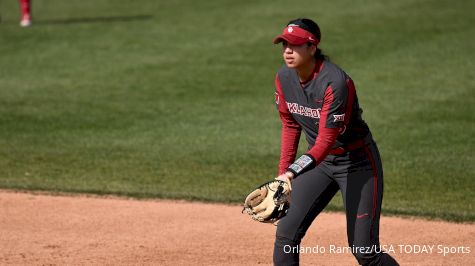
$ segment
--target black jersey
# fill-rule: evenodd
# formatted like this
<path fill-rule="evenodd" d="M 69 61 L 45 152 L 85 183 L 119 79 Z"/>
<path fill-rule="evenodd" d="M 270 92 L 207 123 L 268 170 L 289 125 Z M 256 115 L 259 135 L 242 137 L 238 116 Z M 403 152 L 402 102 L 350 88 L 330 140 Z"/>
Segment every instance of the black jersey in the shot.
<path fill-rule="evenodd" d="M 285 64 L 278 72 L 276 77 L 280 83 L 280 89 L 277 85 L 276 101 L 279 111 L 290 112 L 293 118 L 303 129 L 310 148 L 314 145 L 318 134 L 320 123 L 324 123 L 324 128 L 340 128 L 340 134 L 337 138 L 333 148 L 341 147 L 349 144 L 368 135 L 369 129 L 367 125 L 362 118 L 362 110 L 359 105 L 354 85 L 351 79 L 341 68 L 329 61 L 325 60 L 321 64 L 313 79 L 302 85 L 295 69 L 288 68 Z M 324 101 L 332 101 L 325 109 L 322 109 L 324 105 Z"/>

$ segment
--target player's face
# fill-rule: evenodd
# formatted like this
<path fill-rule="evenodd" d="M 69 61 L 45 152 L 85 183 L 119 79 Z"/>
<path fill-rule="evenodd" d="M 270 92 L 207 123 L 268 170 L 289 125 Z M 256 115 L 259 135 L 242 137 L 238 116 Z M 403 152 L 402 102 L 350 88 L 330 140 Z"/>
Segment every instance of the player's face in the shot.
<path fill-rule="evenodd" d="M 308 64 L 313 64 L 313 58 L 316 48 L 314 45 L 310 45 L 305 44 L 301 45 L 294 45 L 290 44 L 283 40 L 282 45 L 283 57 L 286 64 L 289 68 L 299 68 Z"/>

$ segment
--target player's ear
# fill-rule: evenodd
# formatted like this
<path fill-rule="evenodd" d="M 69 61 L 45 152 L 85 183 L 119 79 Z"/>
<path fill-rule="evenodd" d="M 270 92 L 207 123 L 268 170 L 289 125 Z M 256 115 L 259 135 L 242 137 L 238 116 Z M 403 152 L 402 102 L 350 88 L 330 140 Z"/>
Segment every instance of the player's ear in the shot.
<path fill-rule="evenodd" d="M 311 55 L 314 56 L 315 56 L 315 54 L 317 50 L 317 49 L 316 45 L 312 44 L 313 43 L 308 43 L 308 45 L 310 49 Z"/>

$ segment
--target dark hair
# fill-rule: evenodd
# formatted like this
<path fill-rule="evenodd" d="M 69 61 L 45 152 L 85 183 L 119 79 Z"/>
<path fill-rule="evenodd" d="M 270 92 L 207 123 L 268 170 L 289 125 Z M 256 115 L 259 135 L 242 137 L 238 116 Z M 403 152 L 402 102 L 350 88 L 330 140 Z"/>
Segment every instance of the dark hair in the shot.
<path fill-rule="evenodd" d="M 310 19 L 306 18 L 299 18 L 292 20 L 286 25 L 288 26 L 292 24 L 297 26 L 311 33 L 320 41 L 321 41 L 321 33 L 320 28 L 317 23 Z M 317 47 L 317 49 L 315 55 L 314 54 L 315 59 L 326 60 L 324 59 L 329 60 L 328 56 L 324 55 L 321 49 Z M 308 43 L 309 46 L 313 45 L 312 43 Z"/>

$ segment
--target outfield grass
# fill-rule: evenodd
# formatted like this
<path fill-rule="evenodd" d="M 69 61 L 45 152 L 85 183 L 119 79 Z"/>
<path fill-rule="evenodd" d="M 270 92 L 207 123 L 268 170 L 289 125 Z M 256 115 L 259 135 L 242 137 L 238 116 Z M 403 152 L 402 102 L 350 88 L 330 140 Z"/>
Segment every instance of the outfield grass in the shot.
<path fill-rule="evenodd" d="M 475 221 L 473 193 L 475 189 L 474 137 L 475 89 L 475 18 L 473 14 L 475 2 L 439 0 L 425 1 L 299 1 L 300 6 L 291 1 L 149 1 L 99 0 L 71 1 L 34 1 L 34 26 L 26 29 L 18 27 L 18 7 L 16 1 L 1 1 L 0 6 L 0 170 L 0 187 L 14 189 L 61 191 L 228 202 L 240 202 L 250 189 L 276 175 L 279 150 L 280 123 L 273 102 L 273 78 L 281 63 L 279 46 L 272 46 L 272 39 L 291 18 L 307 16 L 318 20 L 323 32 L 322 47 L 332 60 L 343 67 L 355 80 L 364 115 L 381 150 L 385 172 L 384 213 L 422 216 L 457 221 Z M 341 199 L 335 198 L 329 209 L 341 210 Z M 306 145 L 302 142 L 300 153 Z"/>

